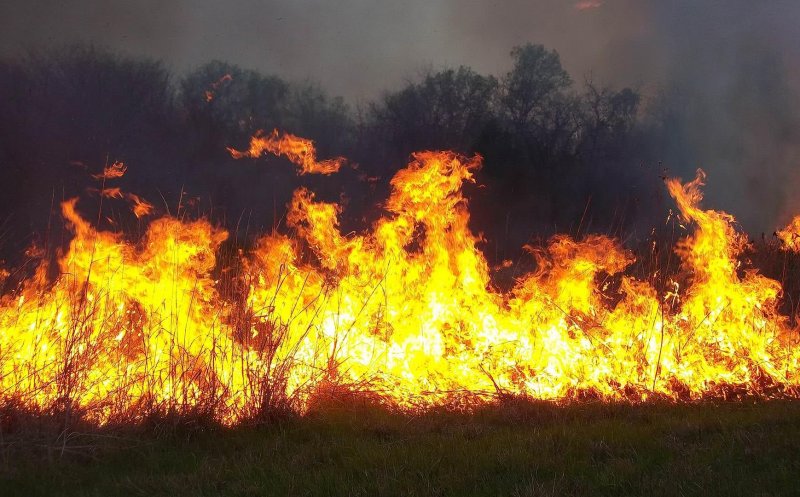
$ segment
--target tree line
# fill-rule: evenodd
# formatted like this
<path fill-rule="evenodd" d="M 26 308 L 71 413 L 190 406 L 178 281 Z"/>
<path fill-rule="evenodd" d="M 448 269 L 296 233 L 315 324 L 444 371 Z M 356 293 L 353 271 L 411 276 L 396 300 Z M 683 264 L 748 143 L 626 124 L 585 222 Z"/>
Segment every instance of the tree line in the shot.
<path fill-rule="evenodd" d="M 557 53 L 540 45 L 528 44 L 511 49 L 507 73 L 487 76 L 465 66 L 426 71 L 366 104 L 352 106 L 314 81 L 296 82 L 215 60 L 182 74 L 173 73 L 162 61 L 125 56 L 84 44 L 0 62 L 0 252 L 7 260 L 31 244 L 58 244 L 58 202 L 74 196 L 91 197 L 92 175 L 110 163 L 122 160 L 130 170 L 120 181 L 122 188 L 148 198 L 161 213 L 207 215 L 242 237 L 279 226 L 293 188 L 302 183 L 311 186 L 321 198 L 345 202 L 344 229 L 363 229 L 380 212 L 376 207 L 386 195 L 389 179 L 416 150 L 445 149 L 484 156 L 484 166 L 469 193 L 474 229 L 485 234 L 489 259 L 506 259 L 534 236 L 546 237 L 557 231 L 578 234 L 589 231 L 624 234 L 652 224 L 652 214 L 662 211 L 659 158 L 666 144 L 681 133 L 680 100 L 662 95 L 646 98 L 635 88 L 613 88 L 586 78 L 578 82 L 566 72 Z M 315 140 L 321 156 L 345 156 L 355 167 L 334 178 L 298 177 L 278 160 L 235 161 L 225 147 L 244 147 L 255 130 L 275 128 Z M 100 216 L 96 211 L 98 201 L 83 201 L 82 211 L 133 233 L 140 224 L 123 206 L 107 201 Z"/>

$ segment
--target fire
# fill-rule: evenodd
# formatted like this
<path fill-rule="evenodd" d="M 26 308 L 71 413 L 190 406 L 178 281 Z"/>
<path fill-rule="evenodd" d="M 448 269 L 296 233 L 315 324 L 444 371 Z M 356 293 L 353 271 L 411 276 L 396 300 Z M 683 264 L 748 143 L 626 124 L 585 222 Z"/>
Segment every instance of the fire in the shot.
<path fill-rule="evenodd" d="M 127 166 L 121 162 L 115 162 L 110 165 L 105 167 L 101 173 L 92 176 L 96 179 L 101 180 L 114 179 L 119 178 L 123 176 L 127 170 Z"/>
<path fill-rule="evenodd" d="M 252 137 L 249 150 L 242 152 L 232 148 L 228 149 L 232 157 L 237 158 L 249 157 L 257 158 L 266 153 L 285 157 L 300 168 L 300 174 L 321 174 L 326 175 L 338 172 L 344 161 L 341 157 L 322 161 L 316 161 L 316 150 L 312 141 L 287 133 L 281 133 L 275 129 L 271 134 L 265 135 L 261 130 Z"/>
<path fill-rule="evenodd" d="M 800 252 L 800 215 L 797 215 L 790 223 L 787 227 L 781 230 L 776 233 L 779 239 L 784 243 L 786 247 L 796 252 Z"/>
<path fill-rule="evenodd" d="M 128 168 L 121 162 L 116 162 L 111 165 L 104 168 L 103 172 L 92 176 L 93 178 L 102 182 L 100 189 L 88 188 L 89 192 L 99 194 L 102 198 L 117 199 L 123 199 L 127 200 L 133 213 L 137 218 L 141 218 L 151 214 L 154 210 L 154 206 L 136 194 L 125 192 L 119 187 L 106 186 L 108 181 L 123 177 Z"/>
<path fill-rule="evenodd" d="M 614 239 L 596 234 L 579 240 L 560 234 L 542 250 L 533 250 L 538 270 L 520 277 L 513 289 L 504 293 L 493 286 L 489 267 L 469 226 L 469 209 L 462 190 L 482 161 L 448 152 L 419 152 L 393 179 L 383 215 L 367 232 L 344 236 L 339 228 L 340 205 L 318 201 L 309 189 L 297 189 L 289 206 L 288 222 L 296 236 L 274 233 L 262 237 L 249 252 L 242 252 L 235 293 L 225 296 L 212 276 L 218 250 L 228 234 L 204 220 L 188 221 L 167 216 L 151 222 L 141 243 L 132 244 L 116 233 L 98 230 L 78 215 L 75 199 L 65 202 L 61 209 L 75 236 L 58 262 L 58 277 L 50 282 L 46 265 L 0 302 L 0 381 L 5 397 L 39 409 L 70 409 L 99 422 L 138 418 L 156 410 L 205 411 L 224 423 L 236 423 L 276 406 L 304 410 L 317 391 L 331 386 L 371 392 L 402 408 L 418 408 L 461 400 L 477 401 L 503 393 L 545 399 L 599 398 L 640 400 L 654 397 L 681 400 L 737 395 L 798 396 L 800 379 L 797 333 L 778 311 L 780 283 L 739 267 L 737 258 L 747 242 L 727 213 L 701 209 L 703 173 L 687 184 L 673 178 L 666 183 L 683 219 L 694 228 L 675 248 L 688 279 L 664 292 L 625 273 L 635 257 Z M 233 155 L 255 157 L 266 151 L 287 156 L 305 172 L 334 172 L 333 162 L 317 162 L 311 142 L 275 132 L 254 137 L 249 151 Z M 613 299 L 601 279 L 614 277 L 620 284 Z"/>
<path fill-rule="evenodd" d="M 130 193 L 129 192 L 126 196 L 131 204 L 132 211 L 137 218 L 141 218 L 148 215 L 152 214 L 154 210 L 154 206 L 150 203 L 143 199 L 137 195 Z"/>
<path fill-rule="evenodd" d="M 204 94 L 205 96 L 206 102 L 211 102 L 214 100 L 216 93 L 223 85 L 232 81 L 233 79 L 230 74 L 225 74 L 220 78 L 216 81 L 211 84 L 208 90 L 206 90 Z"/>

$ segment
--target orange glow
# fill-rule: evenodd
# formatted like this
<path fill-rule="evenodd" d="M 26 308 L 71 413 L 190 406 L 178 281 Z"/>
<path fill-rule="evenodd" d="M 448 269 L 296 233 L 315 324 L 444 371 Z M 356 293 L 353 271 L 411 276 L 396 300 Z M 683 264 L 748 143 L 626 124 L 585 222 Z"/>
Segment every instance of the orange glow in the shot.
<path fill-rule="evenodd" d="M 333 386 L 371 392 L 402 408 L 418 408 L 466 399 L 477 401 L 504 394 L 563 400 L 585 398 L 644 400 L 653 397 L 681 400 L 752 395 L 767 397 L 798 395 L 800 350 L 795 331 L 777 309 L 781 285 L 753 271 L 740 272 L 738 257 L 746 242 L 727 213 L 701 209 L 703 173 L 687 184 L 671 178 L 666 187 L 692 231 L 676 247 L 687 284 L 674 284 L 664 293 L 624 272 L 635 258 L 614 239 L 596 234 L 577 240 L 565 235 L 555 236 L 544 249 L 533 251 L 538 271 L 521 276 L 512 290 L 503 293 L 492 286 L 490 269 L 469 226 L 469 210 L 461 189 L 482 161 L 448 152 L 419 152 L 393 179 L 382 217 L 364 233 L 344 235 L 337 224 L 341 206 L 318 201 L 309 189 L 296 190 L 286 218 L 296 237 L 273 233 L 263 236 L 249 252 L 242 252 L 234 297 L 225 297 L 212 275 L 218 249 L 228 234 L 204 220 L 188 221 L 165 216 L 150 223 L 142 241 L 134 246 L 118 234 L 98 230 L 78 215 L 75 199 L 65 202 L 61 209 L 75 236 L 59 262 L 59 277 L 50 282 L 46 265 L 0 302 L 0 382 L 5 396 L 47 410 L 68 405 L 98 422 L 139 418 L 154 410 L 205 410 L 223 423 L 234 424 L 276 404 L 302 411 L 318 390 Z M 288 156 L 307 173 L 319 170 L 310 141 L 299 151 L 287 146 L 295 137 L 276 133 L 254 137 L 250 151 L 233 155 L 255 157 L 265 151 Z M 618 296 L 613 299 L 599 282 L 604 275 L 619 279 Z"/>

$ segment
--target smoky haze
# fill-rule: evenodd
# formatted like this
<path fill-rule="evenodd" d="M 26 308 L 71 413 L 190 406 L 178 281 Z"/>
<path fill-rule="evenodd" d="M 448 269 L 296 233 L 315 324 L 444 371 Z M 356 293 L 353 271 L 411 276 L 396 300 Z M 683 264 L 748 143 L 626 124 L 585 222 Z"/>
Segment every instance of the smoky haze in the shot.
<path fill-rule="evenodd" d="M 689 177 L 697 166 L 709 172 L 708 205 L 731 212 L 750 232 L 772 231 L 800 209 L 800 172 L 800 3 L 795 1 L 679 1 L 643 0 L 443 1 L 409 0 L 401 2 L 292 0 L 283 2 L 246 0 L 139 1 L 99 0 L 54 1 L 6 0 L 0 6 L 0 55 L 13 58 L 35 49 L 87 42 L 132 55 L 162 59 L 180 75 L 214 58 L 294 80 L 312 79 L 354 105 L 380 97 L 383 91 L 397 89 L 427 68 L 469 66 L 479 73 L 501 76 L 510 69 L 509 52 L 513 46 L 531 42 L 556 50 L 576 84 L 588 79 L 610 85 L 635 87 L 644 96 L 644 104 L 654 108 L 669 94 L 670 106 L 681 106 L 683 116 L 657 156 L 640 159 L 661 162 L 669 174 Z"/>

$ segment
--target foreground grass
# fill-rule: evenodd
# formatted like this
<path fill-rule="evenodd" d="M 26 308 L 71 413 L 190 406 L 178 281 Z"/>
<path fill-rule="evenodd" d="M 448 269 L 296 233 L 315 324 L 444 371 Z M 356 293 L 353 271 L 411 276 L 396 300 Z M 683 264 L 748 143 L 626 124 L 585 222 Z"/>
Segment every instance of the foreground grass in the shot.
<path fill-rule="evenodd" d="M 71 436 L 68 444 L 26 449 L 21 441 L 13 451 L 6 448 L 0 471 L 0 495 L 74 495 L 97 496 L 124 495 L 214 496 L 301 495 L 434 495 L 441 496 L 500 495 L 523 496 L 602 495 L 800 495 L 800 402 L 774 402 L 750 404 L 643 405 L 580 404 L 563 407 L 537 403 L 512 402 L 470 414 L 435 412 L 411 417 L 372 407 L 331 406 L 302 418 L 286 420 L 266 426 L 225 429 L 182 428 L 137 434 Z"/>

